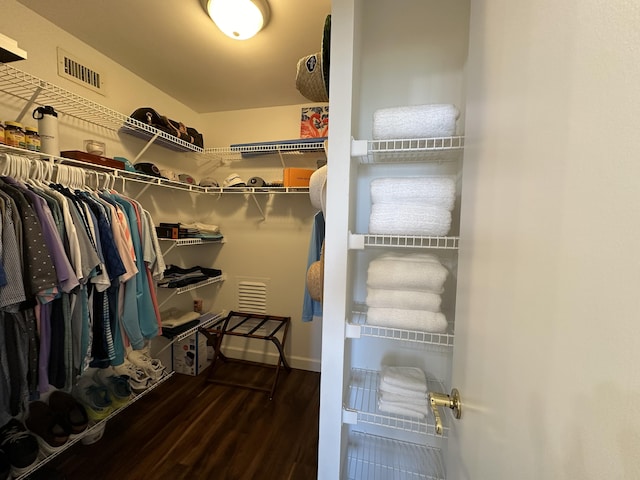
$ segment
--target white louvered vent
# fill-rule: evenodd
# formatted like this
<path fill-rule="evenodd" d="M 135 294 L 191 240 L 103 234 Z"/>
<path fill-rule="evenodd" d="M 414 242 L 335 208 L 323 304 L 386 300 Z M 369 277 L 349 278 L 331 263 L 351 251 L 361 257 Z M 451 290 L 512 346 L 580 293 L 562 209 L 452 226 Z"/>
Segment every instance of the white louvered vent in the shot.
<path fill-rule="evenodd" d="M 60 48 L 58 48 L 58 72 L 59 76 L 66 78 L 103 95 L 104 95 L 104 78 L 102 74 L 95 69 L 86 65 L 86 62 L 82 61 Z"/>
<path fill-rule="evenodd" d="M 240 280 L 238 283 L 238 311 L 250 313 L 266 314 L 267 310 L 267 284 L 261 281 Z"/>

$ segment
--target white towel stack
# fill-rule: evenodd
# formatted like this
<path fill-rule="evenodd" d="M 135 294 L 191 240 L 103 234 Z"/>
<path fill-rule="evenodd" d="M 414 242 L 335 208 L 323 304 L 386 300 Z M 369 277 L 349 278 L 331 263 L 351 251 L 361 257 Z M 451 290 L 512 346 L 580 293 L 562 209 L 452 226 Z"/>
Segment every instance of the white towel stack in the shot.
<path fill-rule="evenodd" d="M 446 318 L 440 310 L 445 282 L 449 272 L 435 255 L 420 253 L 399 254 L 393 253 L 385 253 L 372 260 L 369 265 L 367 273 L 367 324 L 384 327 L 421 331 L 433 333 L 445 333 L 448 326 Z"/>
<path fill-rule="evenodd" d="M 420 368 L 411 367 L 383 366 L 380 375 L 380 382 L 378 392 L 378 407 L 380 411 L 423 419 L 425 418 L 428 407 L 428 394 L 425 374 Z"/>
<path fill-rule="evenodd" d="M 454 176 L 430 176 L 428 177 L 407 177 L 374 179 L 370 185 L 372 205 L 369 222 L 369 232 L 375 234 L 438 236 L 446 236 L 450 231 L 452 218 L 451 213 L 454 207 L 456 191 L 455 180 Z"/>
<path fill-rule="evenodd" d="M 375 111 L 373 117 L 373 139 L 378 140 L 425 138 L 455 136 L 457 119 L 459 118 L 459 111 L 457 107 L 451 104 L 426 104 L 421 105 L 384 108 Z"/>

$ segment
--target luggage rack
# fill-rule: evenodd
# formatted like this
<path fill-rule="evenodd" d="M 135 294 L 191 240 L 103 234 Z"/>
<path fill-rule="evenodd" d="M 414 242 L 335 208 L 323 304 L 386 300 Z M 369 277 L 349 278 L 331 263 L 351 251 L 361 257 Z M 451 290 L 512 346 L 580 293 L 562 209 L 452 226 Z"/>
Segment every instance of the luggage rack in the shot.
<path fill-rule="evenodd" d="M 287 371 L 292 370 L 286 359 L 284 349 L 290 323 L 290 317 L 268 315 L 231 311 L 227 316 L 216 321 L 207 327 L 197 329 L 207 337 L 207 343 L 214 348 L 214 355 L 208 373 L 207 382 L 248 388 L 255 390 L 265 391 L 269 393 L 269 401 L 273 398 L 282 366 Z M 278 362 L 274 365 L 227 357 L 221 350 L 223 340 L 225 335 L 269 341 L 274 344 L 278 352 Z M 275 373 L 271 385 L 267 387 L 236 382 L 216 377 L 216 365 L 218 360 L 226 363 L 231 362 L 239 363 L 274 369 Z M 276 334 L 281 333 L 281 340 Z"/>

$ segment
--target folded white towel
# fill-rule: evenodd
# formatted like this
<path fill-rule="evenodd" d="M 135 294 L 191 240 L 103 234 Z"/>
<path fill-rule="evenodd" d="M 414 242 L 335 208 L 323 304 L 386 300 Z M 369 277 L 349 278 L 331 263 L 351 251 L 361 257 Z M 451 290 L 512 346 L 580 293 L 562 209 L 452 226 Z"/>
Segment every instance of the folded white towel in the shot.
<path fill-rule="evenodd" d="M 429 176 L 431 177 L 387 178 L 374 179 L 370 185 L 372 203 L 403 204 L 413 204 L 437 206 L 451 211 L 455 205 L 456 185 L 454 176 Z"/>
<path fill-rule="evenodd" d="M 382 393 L 392 395 L 397 395 L 401 396 L 411 402 L 416 401 L 418 402 L 424 399 L 427 395 L 426 391 L 415 391 L 409 390 L 405 388 L 393 385 L 381 380 L 379 387 L 379 391 L 382 395 Z"/>
<path fill-rule="evenodd" d="M 426 104 L 428 105 L 406 106 L 380 109 L 375 111 L 373 117 L 373 139 L 377 140 L 413 138 L 446 137 L 455 135 L 456 129 L 456 122 L 459 117 L 459 110 L 454 105 L 448 104 Z"/>
<path fill-rule="evenodd" d="M 162 319 L 162 327 L 173 328 L 184 324 L 197 319 L 200 317 L 200 313 L 196 312 L 192 312 L 180 313 L 173 312 L 172 311 L 173 315 Z"/>
<path fill-rule="evenodd" d="M 366 306 L 371 307 L 394 308 L 402 308 L 414 310 L 422 310 L 435 312 L 439 312 L 442 302 L 442 298 L 440 294 L 427 291 L 417 290 L 401 290 L 387 289 L 367 288 Z"/>
<path fill-rule="evenodd" d="M 373 307 L 368 309 L 366 323 L 370 325 L 384 327 L 419 331 L 431 333 L 445 333 L 448 326 L 446 318 L 444 314 L 440 312 L 433 312 L 418 310 L 409 310 L 393 308 L 383 308 Z"/>
<path fill-rule="evenodd" d="M 382 388 L 382 382 L 379 392 L 379 399 L 389 402 L 402 403 L 412 405 L 418 407 L 429 407 L 428 393 L 418 393 L 416 392 L 411 395 L 406 395 L 384 391 Z"/>
<path fill-rule="evenodd" d="M 389 402 L 379 399 L 378 402 L 378 409 L 382 412 L 390 413 L 398 415 L 408 416 L 413 418 L 424 419 L 426 415 L 427 407 L 420 407 L 409 404 L 406 404 L 398 402 Z"/>
<path fill-rule="evenodd" d="M 442 293 L 444 283 L 448 274 L 447 270 L 435 255 L 423 254 L 392 255 L 384 254 L 372 260 L 369 264 L 367 274 L 367 286 L 373 288 L 404 290 L 426 290 L 436 293 Z"/>
<path fill-rule="evenodd" d="M 426 376 L 423 370 L 417 367 L 395 366 L 383 365 L 380 372 L 380 381 L 392 385 L 414 392 L 426 392 L 427 390 Z"/>
<path fill-rule="evenodd" d="M 369 222 L 369 233 L 374 234 L 431 236 L 446 236 L 450 231 L 452 218 L 449 210 L 435 206 L 408 204 L 372 204 Z"/>

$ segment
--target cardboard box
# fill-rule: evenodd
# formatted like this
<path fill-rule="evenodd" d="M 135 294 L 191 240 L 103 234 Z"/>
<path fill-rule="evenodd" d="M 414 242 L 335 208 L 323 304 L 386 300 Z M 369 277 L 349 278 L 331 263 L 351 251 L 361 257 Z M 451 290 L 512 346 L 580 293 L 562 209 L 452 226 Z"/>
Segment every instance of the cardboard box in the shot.
<path fill-rule="evenodd" d="M 285 168 L 283 174 L 283 187 L 308 187 L 310 182 L 310 176 L 316 171 L 311 169 L 291 168 Z"/>
<path fill-rule="evenodd" d="M 172 347 L 172 367 L 175 372 L 195 376 L 199 374 L 210 365 L 213 355 L 213 347 L 207 345 L 207 338 L 202 334 L 197 332 L 182 340 L 176 341 Z"/>

